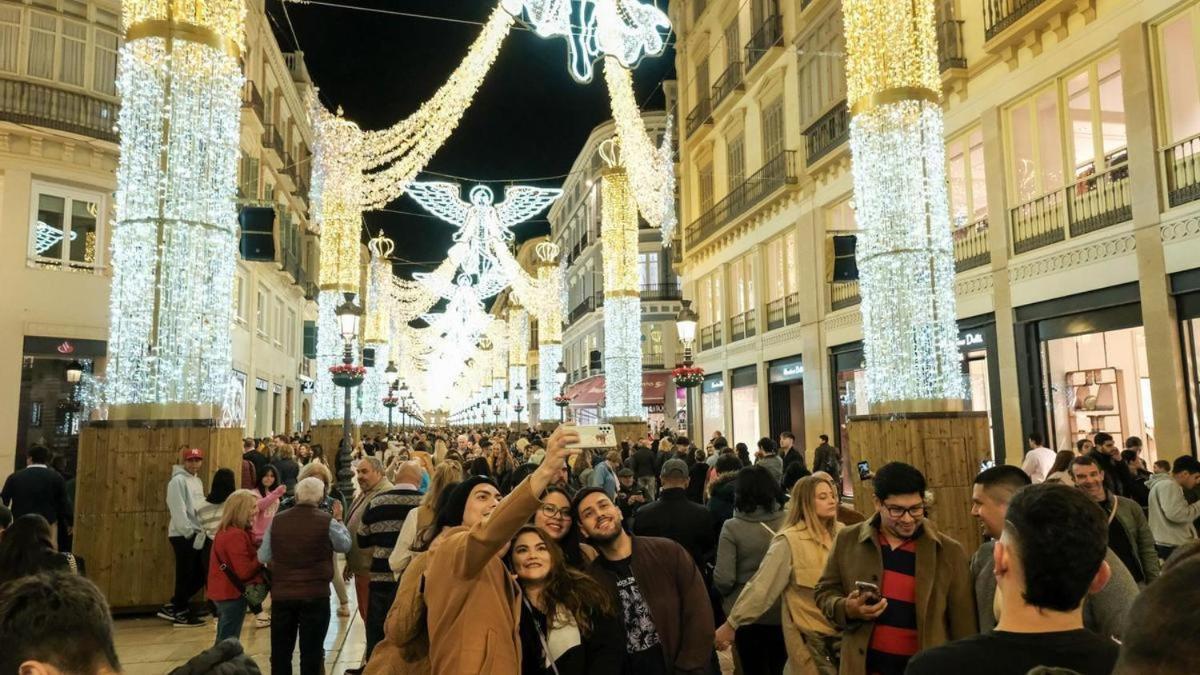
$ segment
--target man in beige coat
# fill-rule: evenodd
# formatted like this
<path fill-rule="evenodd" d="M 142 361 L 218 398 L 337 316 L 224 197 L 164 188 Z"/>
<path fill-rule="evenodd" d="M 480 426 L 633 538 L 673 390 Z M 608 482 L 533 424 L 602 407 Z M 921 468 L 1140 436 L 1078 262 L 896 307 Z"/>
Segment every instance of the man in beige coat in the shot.
<path fill-rule="evenodd" d="M 359 460 L 355 468 L 358 491 L 347 511 L 345 523 L 349 532 L 357 532 L 361 526 L 362 518 L 372 498 L 377 495 L 393 488 L 392 484 L 386 477 L 382 461 L 373 456 L 366 456 Z M 343 578 L 348 582 L 353 575 L 360 618 L 365 622 L 369 596 L 369 587 L 372 558 L 372 548 L 363 549 L 358 546 L 357 538 L 352 536 L 352 548 L 346 555 L 347 562 L 343 572 Z"/>
<path fill-rule="evenodd" d="M 919 651 L 978 633 L 975 603 L 966 554 L 958 541 L 937 532 L 925 516 L 925 478 L 915 467 L 894 461 L 879 469 L 873 480 L 877 514 L 868 521 L 841 530 L 815 590 L 815 599 L 824 614 L 843 631 L 840 672 L 844 675 L 864 675 L 869 672 L 884 675 L 902 675 L 910 657 Z"/>

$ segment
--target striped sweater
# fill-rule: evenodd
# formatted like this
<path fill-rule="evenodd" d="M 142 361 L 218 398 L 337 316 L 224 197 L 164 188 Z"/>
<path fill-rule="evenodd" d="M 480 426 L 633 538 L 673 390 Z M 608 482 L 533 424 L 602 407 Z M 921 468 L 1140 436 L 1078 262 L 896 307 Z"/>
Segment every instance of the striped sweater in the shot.
<path fill-rule="evenodd" d="M 371 559 L 370 580 L 371 584 L 382 583 L 395 585 L 396 581 L 388 560 L 395 546 L 405 519 L 410 511 L 419 506 L 423 495 L 420 491 L 409 486 L 392 488 L 372 498 L 362 516 L 361 524 L 356 534 L 359 548 L 365 551 L 371 549 Z"/>

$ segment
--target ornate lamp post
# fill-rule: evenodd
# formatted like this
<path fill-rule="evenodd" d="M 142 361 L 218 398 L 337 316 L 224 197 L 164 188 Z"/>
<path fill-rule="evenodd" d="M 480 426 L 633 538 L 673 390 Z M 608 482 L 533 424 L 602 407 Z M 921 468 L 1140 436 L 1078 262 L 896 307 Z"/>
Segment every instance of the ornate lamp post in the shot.
<path fill-rule="evenodd" d="M 335 310 L 341 336 L 344 343 L 343 363 L 347 371 L 353 364 L 352 346 L 358 334 L 359 323 L 364 311 L 354 303 L 355 293 L 345 292 L 344 301 Z M 340 385 L 344 387 L 343 445 L 348 456 L 353 446 L 351 432 L 351 414 L 352 398 L 351 389 L 361 383 L 364 378 L 360 377 L 348 377 L 341 380 Z"/>
<path fill-rule="evenodd" d="M 513 407 L 516 417 L 515 421 L 519 429 L 521 422 L 521 412 L 525 409 L 524 400 L 524 389 L 522 383 L 518 380 L 513 389 L 513 393 L 515 400 Z"/>
<path fill-rule="evenodd" d="M 681 300 L 682 306 L 675 320 L 678 338 L 684 345 L 683 365 L 689 368 L 692 364 L 692 351 L 698 319 L 697 313 L 690 308 L 691 300 Z"/>
<path fill-rule="evenodd" d="M 565 385 L 567 377 L 567 372 L 562 361 L 559 361 L 556 369 L 554 373 L 555 381 L 560 397 L 565 396 Z M 560 422 L 565 422 L 565 406 L 560 406 Z"/>

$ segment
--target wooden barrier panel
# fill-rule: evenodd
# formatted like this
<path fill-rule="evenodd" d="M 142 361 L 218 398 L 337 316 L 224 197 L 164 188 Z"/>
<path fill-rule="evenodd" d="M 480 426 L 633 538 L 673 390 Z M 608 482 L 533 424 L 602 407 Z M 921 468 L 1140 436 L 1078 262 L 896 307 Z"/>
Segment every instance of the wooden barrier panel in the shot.
<path fill-rule="evenodd" d="M 167 536 L 169 513 L 165 502 L 166 488 L 173 466 L 179 463 L 178 447 L 184 445 L 205 450 L 205 459 L 200 475 L 207 489 L 217 468 L 229 468 L 240 478 L 242 429 L 205 426 L 184 426 L 179 422 L 151 421 L 137 427 L 120 424 L 93 423 L 84 426 L 80 435 L 76 489 L 75 552 L 85 559 L 89 578 L 103 591 L 113 610 L 153 610 L 168 600 L 173 592 L 174 558 Z"/>
<path fill-rule="evenodd" d="M 851 455 L 855 462 L 868 460 L 872 471 L 877 471 L 887 462 L 898 461 L 914 465 L 924 474 L 932 501 L 928 516 L 938 530 L 958 540 L 971 555 L 982 541 L 978 525 L 970 514 L 972 486 L 982 461 L 990 458 L 990 433 L 986 412 L 933 412 L 898 415 L 871 415 L 850 417 L 847 428 Z M 856 508 L 869 517 L 875 512 L 872 483 L 860 481 L 857 466 L 847 466 L 855 485 Z"/>

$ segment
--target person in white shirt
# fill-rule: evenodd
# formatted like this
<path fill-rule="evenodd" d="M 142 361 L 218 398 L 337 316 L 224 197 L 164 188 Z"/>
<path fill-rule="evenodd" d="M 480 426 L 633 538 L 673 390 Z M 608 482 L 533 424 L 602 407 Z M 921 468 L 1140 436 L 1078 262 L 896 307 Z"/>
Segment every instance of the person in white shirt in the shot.
<path fill-rule="evenodd" d="M 1035 485 L 1044 482 L 1055 462 L 1056 452 L 1043 446 L 1043 436 L 1036 431 L 1026 436 L 1029 449 L 1022 464 L 1022 468 Z"/>
<path fill-rule="evenodd" d="M 1169 479 L 1159 479 L 1154 482 L 1149 493 L 1149 523 L 1156 550 L 1161 560 L 1166 560 L 1177 547 L 1197 538 L 1193 521 L 1200 516 L 1200 502 L 1188 505 L 1184 491 L 1195 488 L 1200 482 L 1200 461 L 1193 457 L 1184 455 L 1175 459 Z"/>

